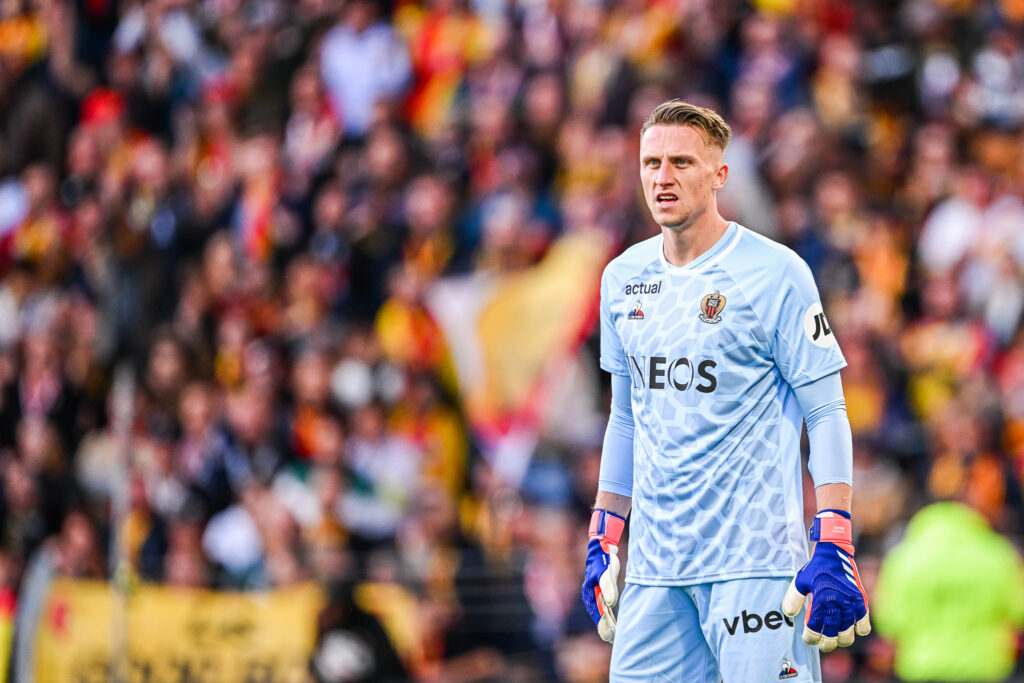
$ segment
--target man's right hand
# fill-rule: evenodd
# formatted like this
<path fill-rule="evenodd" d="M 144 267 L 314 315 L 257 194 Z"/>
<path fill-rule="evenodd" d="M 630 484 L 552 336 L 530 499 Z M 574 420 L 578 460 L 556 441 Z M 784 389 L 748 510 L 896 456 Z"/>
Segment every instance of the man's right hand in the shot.
<path fill-rule="evenodd" d="M 618 598 L 618 577 L 620 565 L 617 555 L 619 541 L 625 526 L 625 519 L 617 514 L 596 508 L 592 515 L 589 531 L 590 539 L 584 580 L 582 588 L 582 601 L 595 624 L 602 639 L 608 642 L 613 642 L 616 628 L 615 617 L 612 609 Z"/>

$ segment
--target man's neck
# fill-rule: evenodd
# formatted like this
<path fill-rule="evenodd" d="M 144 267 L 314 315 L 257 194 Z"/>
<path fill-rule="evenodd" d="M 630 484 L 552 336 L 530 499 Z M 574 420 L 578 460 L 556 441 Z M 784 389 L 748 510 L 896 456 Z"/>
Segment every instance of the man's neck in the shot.
<path fill-rule="evenodd" d="M 715 211 L 679 232 L 662 226 L 664 253 L 665 259 L 671 264 L 677 266 L 684 266 L 692 262 L 710 249 L 722 237 L 728 226 L 728 222 Z"/>

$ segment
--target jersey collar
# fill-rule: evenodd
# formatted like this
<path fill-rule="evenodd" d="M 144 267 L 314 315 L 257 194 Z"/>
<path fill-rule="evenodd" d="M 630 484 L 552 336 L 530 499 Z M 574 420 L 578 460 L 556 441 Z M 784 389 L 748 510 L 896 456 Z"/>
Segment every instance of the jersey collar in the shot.
<path fill-rule="evenodd" d="M 730 221 L 725 231 L 712 247 L 692 261 L 682 266 L 676 266 L 667 261 L 664 254 L 664 235 L 659 235 L 657 248 L 659 260 L 668 273 L 682 275 L 696 275 L 706 272 L 737 245 L 742 235 L 742 228 L 737 223 Z"/>

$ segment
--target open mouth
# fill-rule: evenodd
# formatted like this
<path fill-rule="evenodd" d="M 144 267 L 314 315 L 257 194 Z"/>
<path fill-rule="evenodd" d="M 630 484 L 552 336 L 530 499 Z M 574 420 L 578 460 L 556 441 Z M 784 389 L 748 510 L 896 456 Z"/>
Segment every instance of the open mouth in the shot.
<path fill-rule="evenodd" d="M 668 206 L 673 204 L 678 201 L 678 196 L 673 193 L 658 193 L 655 198 L 657 206 Z"/>

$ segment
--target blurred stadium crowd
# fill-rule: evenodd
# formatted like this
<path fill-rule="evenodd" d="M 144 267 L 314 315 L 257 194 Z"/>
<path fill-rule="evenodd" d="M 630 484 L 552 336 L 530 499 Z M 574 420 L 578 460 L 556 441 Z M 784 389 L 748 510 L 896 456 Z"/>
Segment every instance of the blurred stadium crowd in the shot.
<path fill-rule="evenodd" d="M 543 423 L 525 476 L 509 483 L 466 415 L 447 344 L 424 299 L 441 278 L 526 271 L 565 235 L 583 235 L 616 251 L 655 233 L 637 184 L 637 128 L 655 105 L 672 96 L 715 107 L 735 128 L 721 213 L 792 247 L 811 265 L 849 365 L 843 376 L 855 447 L 857 561 L 870 592 L 882 558 L 921 506 L 942 498 L 966 502 L 1006 536 L 1021 534 L 1024 460 L 1024 3 L 1009 1 L 710 0 L 373 2 L 369 0 L 2 0 L 0 18 L 0 607 L 13 610 L 22 578 L 41 555 L 68 576 L 109 577 L 114 537 L 139 579 L 176 585 L 258 590 L 305 580 L 362 584 L 362 609 L 377 612 L 391 639 L 378 641 L 376 681 L 404 670 L 418 680 L 602 680 L 609 658 L 579 602 L 588 511 L 596 486 L 608 382 L 596 365 L 596 325 L 580 343 L 558 350 L 576 368 L 573 393 L 541 408 L 558 416 Z M 893 648 L 875 636 L 823 658 L 826 681 L 890 680 Z M 110 390 L 118 361 L 133 359 L 137 378 L 130 472 L 122 472 Z M 352 620 L 375 621 L 350 606 L 321 616 L 323 632 Z M 564 288 L 587 287 L 596 305 L 597 283 L 566 281 Z M 127 490 L 123 514 L 115 515 L 120 487 Z M 317 675 L 332 681 L 326 655 Z"/>

